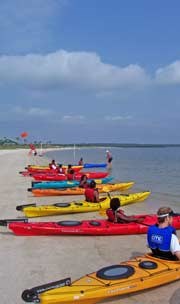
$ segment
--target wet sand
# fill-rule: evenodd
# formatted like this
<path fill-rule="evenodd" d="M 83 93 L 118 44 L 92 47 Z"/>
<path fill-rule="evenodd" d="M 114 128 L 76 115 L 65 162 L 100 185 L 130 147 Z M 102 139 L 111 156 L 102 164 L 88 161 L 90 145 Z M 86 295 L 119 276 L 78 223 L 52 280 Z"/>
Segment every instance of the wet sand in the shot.
<path fill-rule="evenodd" d="M 146 235 L 127 236 L 87 237 L 65 237 L 61 236 L 57 237 L 19 237 L 15 236 L 4 227 L 0 227 L 0 263 L 1 267 L 0 276 L 0 295 L 2 304 L 20 304 L 24 303 L 21 299 L 21 294 L 24 289 L 39 285 L 71 276 L 72 280 L 105 266 L 111 265 L 149 251 L 146 247 Z M 74 199 L 74 197 L 49 197 L 35 198 L 27 190 L 31 185 L 31 178 L 27 177 L 22 177 L 19 173 L 28 164 L 47 164 L 48 160 L 44 157 L 28 157 L 28 150 L 22 150 L 4 151 L 0 151 L 0 180 L 1 184 L 0 191 L 0 219 L 23 217 L 22 213 L 16 211 L 16 205 L 27 203 L 45 203 L 66 202 Z M 180 285 L 178 281 L 168 285 L 128 296 L 120 297 L 105 301 L 102 303 L 131 304 L 152 304 L 150 303 L 176 304 L 180 303 L 179 294 Z M 156 197 L 153 194 L 144 202 L 123 207 L 127 214 L 139 213 L 143 212 L 154 213 L 160 205 L 167 205 L 171 198 L 161 197 Z M 67 219 L 92 219 L 101 217 L 98 213 L 87 213 L 85 214 L 65 215 L 61 216 L 47 217 L 36 219 L 33 221 L 53 221 Z M 130 192 L 135 192 L 141 190 L 134 187 Z M 83 197 L 75 197 L 76 200 Z"/>

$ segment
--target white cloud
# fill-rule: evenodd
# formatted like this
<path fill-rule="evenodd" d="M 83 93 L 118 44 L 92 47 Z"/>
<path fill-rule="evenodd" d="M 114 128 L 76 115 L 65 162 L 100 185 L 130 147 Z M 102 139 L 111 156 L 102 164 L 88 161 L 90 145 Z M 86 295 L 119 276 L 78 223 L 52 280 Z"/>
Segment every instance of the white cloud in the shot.
<path fill-rule="evenodd" d="M 70 123 L 77 123 L 81 122 L 81 123 L 85 121 L 85 116 L 81 115 L 64 115 L 61 120 L 61 121 L 66 123 L 67 121 L 68 125 Z"/>
<path fill-rule="evenodd" d="M 60 89 L 63 87 L 83 89 L 90 89 L 98 91 L 113 90 L 124 88 L 142 87 L 148 83 L 149 79 L 144 70 L 144 69 L 137 65 L 129 65 L 125 67 L 120 67 L 107 64 L 102 62 L 100 57 L 96 53 L 80 52 L 68 52 L 60 49 L 59 51 L 45 55 L 30 54 L 25 56 L 0 56 L 0 82 L 3 84 L 10 84 L 24 86 L 28 88 L 47 89 Z"/>
<path fill-rule="evenodd" d="M 97 96 L 106 96 L 114 93 L 112 92 L 124 89 L 129 90 L 137 88 L 143 88 L 147 85 L 154 84 L 154 85 L 163 84 L 180 84 L 180 61 L 177 61 L 167 66 L 161 68 L 156 71 L 154 79 L 150 77 L 142 67 L 136 64 L 130 64 L 125 67 L 121 67 L 102 62 L 101 58 L 96 53 L 86 52 L 68 52 L 64 50 L 59 50 L 59 51 L 45 55 L 39 54 L 31 54 L 19 56 L 0 56 L 0 85 L 12 85 L 27 89 L 50 90 L 74 89 L 81 90 L 90 90 L 96 92 Z"/>
<path fill-rule="evenodd" d="M 159 68 L 156 72 L 156 76 L 155 78 L 157 83 L 166 84 L 180 84 L 180 61 L 175 61 L 175 62 L 162 68 Z"/>
<path fill-rule="evenodd" d="M 131 120 L 132 118 L 132 116 L 128 115 L 126 116 L 105 116 L 105 120 L 110 121 L 118 121 Z"/>
<path fill-rule="evenodd" d="M 53 111 L 49 109 L 39 108 L 34 107 L 30 108 L 23 108 L 18 106 L 14 108 L 13 111 L 14 112 L 17 114 L 25 116 L 29 116 L 36 117 L 41 116 L 39 117 L 44 117 L 48 116 L 53 115 Z"/>

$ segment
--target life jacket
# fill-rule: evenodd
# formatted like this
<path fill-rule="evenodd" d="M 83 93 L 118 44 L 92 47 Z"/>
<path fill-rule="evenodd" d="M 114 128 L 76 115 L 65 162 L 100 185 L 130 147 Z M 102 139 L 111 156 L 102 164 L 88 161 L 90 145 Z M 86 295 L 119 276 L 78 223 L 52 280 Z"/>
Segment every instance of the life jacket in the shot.
<path fill-rule="evenodd" d="M 122 219 L 118 219 L 117 215 L 118 213 L 120 214 L 124 214 L 123 210 L 119 209 L 118 209 L 115 211 L 114 211 L 110 208 L 106 210 L 106 213 L 108 217 L 108 221 L 113 222 L 117 222 L 121 223 L 121 220 Z M 123 221 L 122 221 L 123 224 L 125 222 Z"/>
<path fill-rule="evenodd" d="M 64 174 L 64 169 L 59 167 L 56 168 L 57 173 L 62 174 Z"/>
<path fill-rule="evenodd" d="M 87 181 L 82 181 L 79 183 L 79 187 L 82 188 L 88 188 L 89 186 Z"/>
<path fill-rule="evenodd" d="M 170 226 L 164 228 L 160 228 L 156 225 L 152 225 L 154 226 L 149 227 L 147 237 L 148 244 L 155 256 L 157 256 L 161 258 L 173 260 L 177 258 L 172 254 L 170 250 L 170 246 L 171 242 L 172 234 L 176 234 L 174 227 Z"/>
<path fill-rule="evenodd" d="M 50 169 L 55 170 L 57 169 L 57 166 L 54 164 L 50 163 L 49 165 Z"/>
<path fill-rule="evenodd" d="M 115 221 L 115 212 L 110 208 L 106 210 L 106 214 L 108 218 L 108 221 L 113 222 Z"/>
<path fill-rule="evenodd" d="M 67 180 L 71 181 L 72 180 L 74 179 L 74 175 L 69 173 L 67 175 Z"/>
<path fill-rule="evenodd" d="M 91 188 L 86 188 L 84 195 L 85 193 L 85 197 L 87 202 L 95 202 L 95 194 L 94 196 L 95 189 Z"/>

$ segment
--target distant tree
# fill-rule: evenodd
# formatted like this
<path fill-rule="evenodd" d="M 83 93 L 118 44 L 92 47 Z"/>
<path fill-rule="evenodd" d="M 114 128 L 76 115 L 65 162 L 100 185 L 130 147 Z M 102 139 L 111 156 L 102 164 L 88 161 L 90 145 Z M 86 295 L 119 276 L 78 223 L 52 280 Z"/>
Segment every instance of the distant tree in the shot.
<path fill-rule="evenodd" d="M 16 139 L 15 140 L 19 143 L 20 139 L 20 137 L 18 136 L 14 138 Z"/>

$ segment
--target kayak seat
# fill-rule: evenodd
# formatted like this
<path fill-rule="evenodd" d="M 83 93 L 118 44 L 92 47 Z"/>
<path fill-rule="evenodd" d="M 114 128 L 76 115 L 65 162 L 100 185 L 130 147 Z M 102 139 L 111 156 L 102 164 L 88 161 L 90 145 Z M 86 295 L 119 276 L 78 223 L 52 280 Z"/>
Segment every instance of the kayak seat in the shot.
<path fill-rule="evenodd" d="M 63 226 L 67 226 L 71 227 L 75 226 L 79 226 L 83 223 L 79 221 L 75 221 L 67 220 L 68 221 L 63 221 L 57 222 L 58 225 Z"/>
<path fill-rule="evenodd" d="M 101 226 L 101 223 L 97 221 L 92 220 L 92 221 L 89 222 L 90 225 L 95 226 Z"/>
<path fill-rule="evenodd" d="M 127 278 L 131 276 L 135 273 L 135 271 L 133 267 L 128 265 L 113 265 L 111 266 L 105 267 L 97 271 L 96 276 L 99 278 L 106 280 L 115 280 Z"/>
<path fill-rule="evenodd" d="M 84 204 L 80 202 L 74 202 L 74 204 L 78 206 L 82 206 Z"/>
<path fill-rule="evenodd" d="M 55 203 L 54 206 L 59 207 L 68 207 L 72 204 L 68 203 Z"/>
<path fill-rule="evenodd" d="M 143 261 L 139 263 L 139 267 L 145 269 L 156 269 L 158 266 L 156 262 L 151 261 L 147 260 L 148 261 Z"/>

